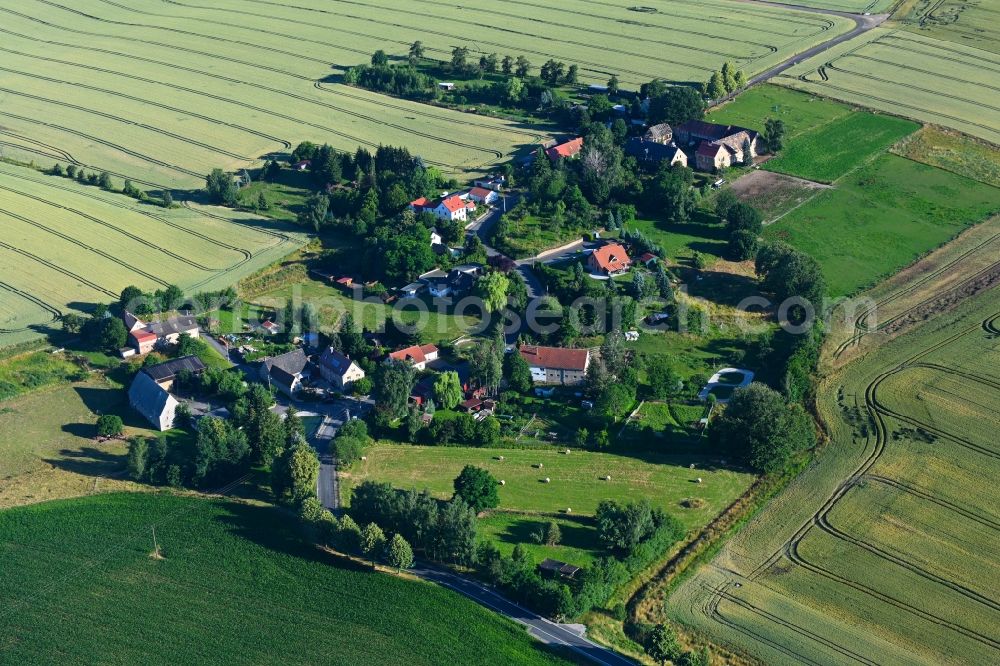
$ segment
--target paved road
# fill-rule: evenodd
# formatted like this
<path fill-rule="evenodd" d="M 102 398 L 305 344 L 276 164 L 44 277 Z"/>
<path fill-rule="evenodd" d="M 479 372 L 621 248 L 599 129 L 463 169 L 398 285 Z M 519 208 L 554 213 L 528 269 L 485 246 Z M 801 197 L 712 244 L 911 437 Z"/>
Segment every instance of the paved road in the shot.
<path fill-rule="evenodd" d="M 320 469 L 317 481 L 317 496 L 324 507 L 332 511 L 339 509 L 339 494 L 336 457 L 330 443 L 336 432 L 333 417 L 325 415 L 322 422 L 310 439 L 310 444 L 316 449 L 320 463 Z"/>
<path fill-rule="evenodd" d="M 806 12 L 842 17 L 854 21 L 855 26 L 852 30 L 795 55 L 783 62 L 751 78 L 748 82 L 748 87 L 764 82 L 782 73 L 802 61 L 812 57 L 848 40 L 852 39 L 878 26 L 888 19 L 891 14 L 862 15 L 833 10 L 786 4 L 764 0 L 738 0 L 738 1 L 787 9 L 793 9 Z"/>
<path fill-rule="evenodd" d="M 595 643 L 563 626 L 552 622 L 515 604 L 491 589 L 477 582 L 447 571 L 419 565 L 409 571 L 425 580 L 431 581 L 455 591 L 492 610 L 527 627 L 532 635 L 545 644 L 567 648 L 597 664 L 604 666 L 635 666 L 635 662 L 609 649 Z"/>

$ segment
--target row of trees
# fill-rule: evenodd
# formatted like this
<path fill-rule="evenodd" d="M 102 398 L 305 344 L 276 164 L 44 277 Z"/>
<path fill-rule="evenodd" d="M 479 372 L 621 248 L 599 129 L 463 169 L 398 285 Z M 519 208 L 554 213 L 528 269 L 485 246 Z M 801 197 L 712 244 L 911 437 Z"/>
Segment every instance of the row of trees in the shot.
<path fill-rule="evenodd" d="M 119 192 L 115 187 L 110 173 L 106 171 L 89 173 L 73 164 L 69 164 L 65 168 L 57 162 L 49 171 L 52 175 L 64 177 L 75 180 L 81 183 L 97 186 L 107 191 Z M 130 197 L 144 202 L 149 200 L 149 194 L 135 186 L 130 180 L 126 179 L 120 192 Z M 174 204 L 170 192 L 164 190 L 158 203 L 165 208 L 169 208 Z"/>
<path fill-rule="evenodd" d="M 737 69 L 733 63 L 727 61 L 722 67 L 721 71 L 717 71 L 713 72 L 709 80 L 705 85 L 704 89 L 704 93 L 709 99 L 718 100 L 729 94 L 745 88 L 747 84 L 746 77 L 742 70 Z"/>

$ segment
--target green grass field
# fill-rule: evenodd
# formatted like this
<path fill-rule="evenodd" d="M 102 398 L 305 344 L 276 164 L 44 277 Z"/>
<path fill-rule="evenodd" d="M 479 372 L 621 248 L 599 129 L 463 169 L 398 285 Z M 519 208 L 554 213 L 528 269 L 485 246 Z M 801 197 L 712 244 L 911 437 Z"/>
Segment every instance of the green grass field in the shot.
<path fill-rule="evenodd" d="M 301 234 L 276 231 L 272 222 L 228 210 L 175 208 L 171 210 L 140 204 L 129 198 L 28 169 L 0 163 L 0 218 L 5 226 L 0 255 L 6 269 L 0 282 L 6 314 L 0 328 L 0 345 L 13 344 L 38 335 L 63 312 L 86 311 L 95 304 L 116 301 L 123 287 L 133 284 L 152 291 L 174 283 L 190 292 L 214 290 L 236 283 L 239 279 L 283 257 L 305 242 Z"/>
<path fill-rule="evenodd" d="M 873 157 L 883 152 L 897 141 L 919 129 L 919 125 L 907 120 L 859 111 L 851 113 L 807 132 L 798 135 L 794 140 L 790 140 L 778 156 L 765 162 L 764 169 L 825 183 L 834 182 Z"/>
<path fill-rule="evenodd" d="M 605 551 L 599 541 L 595 522 L 591 517 L 559 515 L 542 515 L 519 513 L 496 512 L 478 520 L 479 533 L 493 541 L 505 555 L 510 555 L 518 543 L 537 563 L 546 558 L 555 559 L 582 567 L 590 565 L 598 555 Z M 545 529 L 550 521 L 556 521 L 562 538 L 555 547 L 535 542 L 534 534 Z"/>
<path fill-rule="evenodd" d="M 1000 143 L 1000 107 L 996 105 L 997 88 L 995 82 L 1000 60 L 997 50 L 995 9 L 972 10 L 976 5 L 949 3 L 953 13 L 948 26 L 909 29 L 877 28 L 800 63 L 774 79 L 779 84 L 958 130 L 996 144 Z M 939 11 L 943 3 L 919 3 Z"/>
<path fill-rule="evenodd" d="M 18 356 L 0 362 L 0 402 L 22 394 L 41 389 L 47 386 L 81 377 L 86 372 L 63 356 L 45 352 L 35 352 Z"/>
<path fill-rule="evenodd" d="M 908 664 L 981 663 L 997 650 L 993 638 L 1000 619 L 993 582 L 1000 574 L 995 532 L 1000 526 L 997 491 L 990 482 L 1000 471 L 995 433 L 1000 427 L 1000 344 L 996 295 L 989 291 L 864 355 L 827 377 L 820 386 L 818 407 L 832 439 L 817 461 L 730 540 L 712 563 L 702 567 L 673 593 L 667 605 L 670 615 L 767 663 L 851 663 Z"/>
<path fill-rule="evenodd" d="M 129 434 L 151 435 L 145 424 L 128 407 L 126 394 L 122 389 L 99 381 L 57 385 L 33 393 L 0 402 L 0 489 L 0 508 L 135 487 L 122 479 L 121 473 L 124 468 L 126 445 L 124 441 L 95 442 L 95 425 L 99 413 L 115 413 L 123 415 Z"/>
<path fill-rule="evenodd" d="M 283 307 L 289 298 L 299 299 L 304 303 L 314 303 L 319 310 L 321 325 L 332 328 L 339 324 L 345 314 L 350 313 L 357 324 L 367 330 L 376 330 L 382 327 L 387 317 L 395 317 L 397 322 L 418 326 L 418 336 L 422 342 L 437 343 L 443 340 L 453 341 L 480 323 L 477 318 L 438 312 L 437 307 L 429 303 L 426 313 L 421 313 L 410 307 L 397 310 L 391 305 L 386 305 L 380 302 L 365 302 L 351 299 L 338 289 L 314 280 L 306 281 L 276 289 L 252 298 L 252 303 L 267 311 L 276 307 Z"/>
<path fill-rule="evenodd" d="M 907 158 L 944 169 L 996 187 L 1000 187 L 1000 151 L 984 142 L 965 135 L 932 127 L 926 127 L 892 148 L 892 152 Z"/>
<path fill-rule="evenodd" d="M 342 475 L 341 490 L 344 500 L 349 501 L 351 488 L 366 479 L 386 481 L 403 488 L 427 489 L 437 497 L 450 497 L 453 492 L 452 482 L 466 464 L 481 466 L 507 482 L 500 490 L 500 509 L 554 513 L 570 508 L 573 514 L 591 515 L 602 498 L 631 501 L 643 498 L 675 515 L 689 528 L 695 528 L 708 522 L 749 486 L 753 479 L 751 474 L 721 469 L 703 456 L 647 453 L 633 455 L 574 450 L 567 455 L 557 450 L 525 450 L 395 445 L 379 444 L 366 450 L 367 460 L 356 463 Z M 706 502 L 700 509 L 682 509 L 679 503 L 686 498 L 701 498 Z M 605 475 L 611 475 L 612 481 L 602 480 Z M 700 476 L 704 483 L 695 483 Z M 548 476 L 550 483 L 541 482 Z M 501 454 L 506 460 L 496 460 Z M 533 467 L 541 462 L 542 468 Z"/>
<path fill-rule="evenodd" d="M 199 664 L 231 661 L 233 656 L 258 664 L 402 664 L 479 663 L 558 664 L 571 663 L 544 651 L 522 628 L 445 589 L 343 564 L 303 542 L 285 512 L 273 508 L 160 494 L 115 494 L 7 510 L 0 514 L 0 562 L 3 568 L 4 613 L 0 614 L 5 660 L 14 663 L 92 663 Z M 153 524 L 164 559 L 151 559 Z"/>
<path fill-rule="evenodd" d="M 892 155 L 884 155 L 838 183 L 836 188 L 822 192 L 809 202 L 765 229 L 765 238 L 784 240 L 820 261 L 827 280 L 829 294 L 836 296 L 850 294 L 906 266 L 923 254 L 944 243 L 965 228 L 1000 210 L 1000 190 L 948 172 Z"/>
<path fill-rule="evenodd" d="M 711 110 L 707 115 L 712 122 L 732 124 L 762 131 L 764 127 L 764 120 L 770 117 L 780 119 L 784 124 L 788 141 L 804 133 L 827 124 L 851 114 L 852 108 L 846 104 L 818 97 L 804 92 L 770 84 L 762 84 L 754 87 L 740 94 L 732 100 Z"/>

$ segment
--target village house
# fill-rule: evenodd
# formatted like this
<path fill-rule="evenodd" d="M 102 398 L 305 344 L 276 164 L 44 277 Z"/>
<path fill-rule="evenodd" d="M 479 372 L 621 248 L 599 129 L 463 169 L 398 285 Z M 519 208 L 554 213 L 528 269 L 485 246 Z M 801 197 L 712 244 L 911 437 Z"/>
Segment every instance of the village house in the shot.
<path fill-rule="evenodd" d="M 687 155 L 680 148 L 673 144 L 667 144 L 638 137 L 632 137 L 626 143 L 624 149 L 626 155 L 633 157 L 638 163 L 657 164 L 665 161 L 672 166 L 676 164 L 687 167 L 688 163 Z"/>
<path fill-rule="evenodd" d="M 280 332 L 280 325 L 276 323 L 272 320 L 266 320 L 259 325 L 259 330 L 266 335 L 275 335 Z"/>
<path fill-rule="evenodd" d="M 552 162 L 562 159 L 568 159 L 576 157 L 583 148 L 583 137 L 578 137 L 568 141 L 551 147 L 546 150 L 546 154 Z"/>
<path fill-rule="evenodd" d="M 409 203 L 408 208 L 416 213 L 427 212 L 432 213 L 440 219 L 450 221 L 466 221 L 469 207 L 475 208 L 475 204 L 471 202 L 467 203 L 460 195 L 448 195 L 436 203 L 425 197 L 421 197 Z"/>
<path fill-rule="evenodd" d="M 482 273 L 482 267 L 477 264 L 465 264 L 453 268 L 446 272 L 440 269 L 436 269 L 420 276 L 418 280 L 426 286 L 430 295 L 434 297 L 443 298 L 451 296 L 461 296 L 470 292 L 474 286 L 477 279 Z"/>
<path fill-rule="evenodd" d="M 678 143 L 691 147 L 697 146 L 695 153 L 695 167 L 703 171 L 714 171 L 742 163 L 748 158 L 753 159 L 758 153 L 760 142 L 759 135 L 756 131 L 736 126 L 716 124 L 691 120 L 677 127 L 674 134 Z M 744 154 L 749 148 L 749 156 Z"/>
<path fill-rule="evenodd" d="M 302 388 L 303 381 L 308 373 L 308 359 L 303 350 L 299 348 L 281 355 L 273 357 L 266 357 L 260 364 L 259 375 L 261 380 L 277 388 L 287 396 L 292 397 Z"/>
<path fill-rule="evenodd" d="M 589 256 L 587 262 L 589 269 L 594 273 L 611 276 L 628 271 L 631 267 L 631 261 L 624 247 L 617 243 L 609 243 L 594 250 Z"/>
<path fill-rule="evenodd" d="M 343 392 L 349 391 L 355 382 L 365 377 L 365 371 L 347 356 L 329 346 L 320 356 L 318 363 L 320 374 L 327 381 L 337 390 Z"/>
<path fill-rule="evenodd" d="M 181 335 L 186 333 L 193 338 L 199 338 L 199 327 L 195 316 L 183 315 L 156 322 L 144 322 L 126 310 L 122 315 L 122 320 L 129 334 L 128 343 L 134 352 L 123 351 L 122 356 L 130 356 L 136 354 L 143 355 L 155 349 L 161 349 L 178 343 Z"/>
<path fill-rule="evenodd" d="M 500 197 L 496 191 L 478 186 L 469 190 L 468 197 L 475 202 L 487 205 L 490 205 L 498 201 Z"/>
<path fill-rule="evenodd" d="M 474 180 L 474 186 L 495 191 L 500 191 L 506 182 L 506 177 L 498 174 L 496 175 L 491 175 L 484 178 Z"/>
<path fill-rule="evenodd" d="M 134 378 L 128 392 L 130 406 L 138 412 L 158 430 L 163 431 L 173 428 L 177 409 L 180 403 L 170 392 L 177 377 L 184 370 L 196 375 L 200 374 L 206 369 L 201 360 L 195 356 L 186 356 L 144 368 Z"/>
<path fill-rule="evenodd" d="M 439 350 L 435 345 L 429 344 L 423 345 L 415 345 L 390 353 L 387 358 L 392 361 L 410 363 L 416 370 L 425 370 L 427 363 L 437 360 L 439 356 Z"/>
<path fill-rule="evenodd" d="M 408 284 L 398 289 L 399 296 L 402 298 L 416 298 L 422 290 L 423 291 L 427 286 L 422 282 L 417 281 Z"/>
<path fill-rule="evenodd" d="M 673 141 L 673 132 L 671 126 L 666 123 L 660 123 L 649 127 L 641 137 L 643 141 L 663 144 L 668 145 Z"/>
<path fill-rule="evenodd" d="M 588 349 L 563 348 L 528 345 L 522 345 L 518 351 L 521 356 L 529 365 L 533 382 L 540 384 L 578 385 L 585 381 L 587 369 L 590 361 L 590 353 Z"/>

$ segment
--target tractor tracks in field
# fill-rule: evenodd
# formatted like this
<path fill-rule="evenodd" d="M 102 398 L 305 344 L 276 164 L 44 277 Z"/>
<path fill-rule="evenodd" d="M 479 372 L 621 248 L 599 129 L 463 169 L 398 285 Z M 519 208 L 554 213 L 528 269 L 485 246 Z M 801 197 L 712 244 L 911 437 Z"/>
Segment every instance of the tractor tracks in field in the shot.
<path fill-rule="evenodd" d="M 940 266 L 894 292 L 879 300 L 856 316 L 853 333 L 849 339 L 839 345 L 834 352 L 834 357 L 839 357 L 850 348 L 858 345 L 865 336 L 889 327 L 928 304 L 949 294 L 958 292 L 982 277 L 1000 268 L 1000 261 L 995 262 L 959 283 L 929 297 L 909 308 L 880 323 L 872 330 L 867 321 L 877 309 L 916 291 L 935 279 L 949 272 L 966 259 L 982 250 L 1000 239 L 1000 233 L 996 233 Z"/>
<path fill-rule="evenodd" d="M 75 208 L 50 201 L 42 197 L 16 189 L 5 184 L 0 186 L 0 190 L 14 193 L 51 207 L 66 211 L 108 229 L 156 252 L 164 254 L 184 264 L 203 272 L 216 273 L 227 271 L 230 267 L 216 268 L 206 266 L 149 241 L 138 235 L 125 230 L 94 216 Z M 51 229 L 36 221 L 29 220 L 9 211 L 4 211 L 11 215 L 91 251 L 96 252 L 107 258 L 113 258 L 102 251 L 84 244 L 79 240 Z M 119 258 L 118 262 L 166 287 L 170 284 L 161 279 L 146 273 L 123 262 Z M 243 261 L 249 260 L 245 256 Z"/>
<path fill-rule="evenodd" d="M 1000 312 L 985 319 L 917 352 L 892 369 L 877 376 L 865 389 L 865 407 L 869 414 L 875 437 L 869 436 L 870 451 L 852 473 L 782 547 L 749 573 L 745 578 L 753 582 L 783 557 L 809 571 L 846 586 L 928 621 L 956 632 L 994 650 L 1000 650 L 1000 640 L 930 612 L 864 584 L 845 577 L 806 559 L 799 551 L 799 546 L 809 531 L 815 527 L 838 539 L 902 568 L 931 583 L 945 587 L 973 602 L 995 611 L 1000 610 L 1000 603 L 973 590 L 909 562 L 905 558 L 846 533 L 830 523 L 829 516 L 834 507 L 853 487 L 870 479 L 890 485 L 917 497 L 930 495 L 924 491 L 868 473 L 884 453 L 888 437 L 887 416 L 910 423 L 984 455 L 1000 457 L 996 452 L 886 407 L 878 400 L 877 392 L 882 383 L 900 372 L 915 367 L 926 367 L 936 371 L 952 373 L 972 381 L 981 381 L 992 388 L 997 388 L 998 381 L 920 360 L 928 355 L 976 331 L 1000 332 Z M 992 529 L 997 529 L 998 523 L 991 518 L 937 497 L 935 503 Z M 716 589 L 714 602 L 717 610 L 719 596 L 726 593 L 724 587 Z"/>
<path fill-rule="evenodd" d="M 50 319 L 44 322 L 37 322 L 42 324 L 54 322 L 61 318 L 63 314 L 61 310 L 36 296 L 4 282 L 0 281 L 0 289 L 33 303 L 51 315 Z M 31 326 L 16 328 L 0 328 L 0 333 L 8 334 L 19 333 L 31 330 Z"/>
<path fill-rule="evenodd" d="M 230 244 L 199 232 L 172 221 L 163 216 L 150 212 L 88 192 L 40 179 L 28 177 L 22 174 L 11 173 L 0 166 L 0 171 L 6 176 L 38 184 L 45 187 L 64 191 L 99 202 L 102 204 L 129 211 L 156 221 L 180 232 L 194 237 L 221 248 L 235 252 L 243 256 L 243 260 L 226 268 L 220 269 L 212 269 L 222 272 L 231 270 L 244 264 L 268 248 L 265 248 L 255 252 L 240 246 Z M 288 240 L 288 236 L 280 235 L 281 240 Z M 48 180 L 56 180 L 50 176 Z"/>
<path fill-rule="evenodd" d="M 297 100 L 358 118 L 376 126 L 389 127 L 433 141 L 487 154 L 493 159 L 500 159 L 506 156 L 502 151 L 424 132 L 330 103 L 244 79 L 240 79 L 178 64 L 118 51 L 83 46 L 50 40 L 40 40 L 0 27 L 0 32 L 35 41 L 92 52 L 98 52 L 184 71 L 242 86 L 247 86 Z M 297 125 L 308 126 L 345 139 L 358 145 L 377 148 L 378 142 L 366 140 L 326 125 L 310 122 L 297 117 L 222 96 L 120 72 L 84 65 L 77 65 L 84 68 L 116 74 L 205 96 L 251 110 L 281 118 Z M 273 72 L 301 81 L 309 82 L 319 89 L 316 79 L 277 68 L 216 54 L 163 43 L 154 43 L 163 47 Z M 143 40 L 116 35 L 105 35 L 56 25 L 0 7 L 0 11 L 13 13 L 62 31 L 138 43 Z M 152 163 L 200 178 L 204 175 L 136 153 L 89 135 L 85 137 Z M 535 138 L 537 134 L 515 128 L 495 127 L 482 123 L 475 126 L 524 135 Z M 458 170 L 463 166 L 426 159 L 427 164 Z M 256 159 L 243 156 L 234 156 L 250 162 Z M 73 130 L 54 126 L 58 129 L 81 135 Z M 462 118 L 467 125 L 473 123 Z M 277 139 L 284 144 L 288 141 Z"/>

